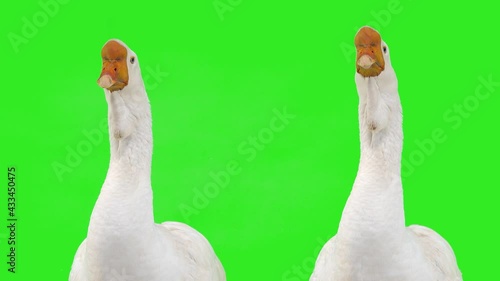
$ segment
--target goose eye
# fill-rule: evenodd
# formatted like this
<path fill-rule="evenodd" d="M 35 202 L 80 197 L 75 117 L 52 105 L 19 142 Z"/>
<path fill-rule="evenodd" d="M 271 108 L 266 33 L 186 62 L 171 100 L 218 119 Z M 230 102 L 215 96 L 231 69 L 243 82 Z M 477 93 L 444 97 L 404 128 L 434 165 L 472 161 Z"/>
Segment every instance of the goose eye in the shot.
<path fill-rule="evenodd" d="M 131 57 L 130 59 L 130 63 L 133 64 L 134 64 L 135 60 L 135 57 Z"/>
<path fill-rule="evenodd" d="M 383 46 L 383 52 L 386 53 L 387 51 L 387 47 L 385 46 Z"/>

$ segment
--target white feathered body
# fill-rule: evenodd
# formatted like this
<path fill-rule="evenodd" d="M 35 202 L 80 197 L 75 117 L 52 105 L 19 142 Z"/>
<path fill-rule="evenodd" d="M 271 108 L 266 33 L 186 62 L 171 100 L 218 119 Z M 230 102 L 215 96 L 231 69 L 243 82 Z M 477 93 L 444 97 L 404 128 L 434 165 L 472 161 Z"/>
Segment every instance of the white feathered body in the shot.
<path fill-rule="evenodd" d="M 356 72 L 355 78 L 359 99 L 359 112 L 361 155 L 358 171 L 353 188 L 345 206 L 337 233 L 323 248 L 317 260 L 311 281 L 455 281 L 462 280 L 458 269 L 453 251 L 446 241 L 435 232 L 422 226 L 405 227 L 402 186 L 400 168 L 403 136 L 402 129 L 402 112 L 398 92 L 397 79 L 387 53 L 385 70 L 375 77 L 364 77 Z"/>
<path fill-rule="evenodd" d="M 91 216 L 87 237 L 77 250 L 70 275 L 69 281 L 225 281 L 225 274 L 221 264 L 205 237 L 192 228 L 182 223 L 168 222 L 161 224 L 154 224 L 151 181 L 152 135 L 150 106 L 138 65 L 133 66 L 129 64 L 130 80 L 129 85 L 122 90 L 113 92 L 105 91 L 108 108 L 108 115 L 111 155 L 108 172 Z M 130 56 L 135 55 L 128 49 Z"/>

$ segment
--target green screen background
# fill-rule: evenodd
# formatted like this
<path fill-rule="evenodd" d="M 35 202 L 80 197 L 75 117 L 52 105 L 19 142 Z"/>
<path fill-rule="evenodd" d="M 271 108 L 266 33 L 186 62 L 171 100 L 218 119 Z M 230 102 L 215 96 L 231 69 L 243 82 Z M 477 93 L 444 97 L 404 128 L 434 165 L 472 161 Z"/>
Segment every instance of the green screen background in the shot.
<path fill-rule="evenodd" d="M 353 38 L 358 27 L 368 24 L 378 28 L 391 49 L 391 60 L 399 79 L 399 87 L 404 113 L 404 157 L 403 178 L 407 224 L 423 224 L 439 232 L 452 245 L 465 280 L 492 280 L 499 250 L 496 226 L 498 215 L 498 115 L 500 85 L 482 87 L 481 78 L 500 81 L 498 66 L 498 8 L 483 1 L 453 4 L 430 1 L 362 1 L 339 3 L 328 1 L 219 1 L 229 9 L 219 16 L 212 0 L 197 1 L 133 2 L 69 1 L 45 10 L 37 1 L 5 2 L 1 20 L 2 92 L 1 169 L 5 169 L 0 196 L 0 225 L 7 224 L 7 166 L 17 167 L 17 274 L 7 273 L 7 227 L 0 227 L 0 280 L 67 280 L 74 253 L 85 236 L 91 212 L 105 176 L 109 159 L 108 133 L 99 126 L 106 119 L 107 107 L 102 90 L 96 84 L 100 69 L 100 49 L 109 38 L 119 38 L 138 54 L 153 112 L 154 148 L 152 178 L 156 222 L 179 221 L 188 223 L 207 237 L 224 265 L 229 280 L 308 280 L 319 248 L 336 233 L 341 213 L 356 174 L 359 157 L 357 106 L 358 100 L 354 80 Z M 209 173 L 222 171 L 235 160 L 242 171 L 230 177 L 230 183 L 203 202 L 197 197 L 212 180 Z M 280 131 L 269 131 L 270 123 L 283 108 L 295 117 Z M 260 135 L 267 141 L 258 150 L 250 145 L 248 138 Z M 15 47 L 11 42 L 12 33 L 26 40 Z M 37 24 L 34 30 L 24 30 L 26 21 Z M 191 214 L 183 213 L 182 206 L 192 206 Z M 53 165 L 64 165 L 67 170 L 57 172 Z"/>

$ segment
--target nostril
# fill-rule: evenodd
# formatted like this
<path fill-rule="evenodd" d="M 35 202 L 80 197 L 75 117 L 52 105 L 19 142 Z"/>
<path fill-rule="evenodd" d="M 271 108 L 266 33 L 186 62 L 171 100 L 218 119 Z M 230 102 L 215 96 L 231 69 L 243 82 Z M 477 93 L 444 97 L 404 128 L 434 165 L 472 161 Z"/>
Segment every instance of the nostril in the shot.
<path fill-rule="evenodd" d="M 117 69 L 118 68 L 114 68 L 115 73 Z"/>

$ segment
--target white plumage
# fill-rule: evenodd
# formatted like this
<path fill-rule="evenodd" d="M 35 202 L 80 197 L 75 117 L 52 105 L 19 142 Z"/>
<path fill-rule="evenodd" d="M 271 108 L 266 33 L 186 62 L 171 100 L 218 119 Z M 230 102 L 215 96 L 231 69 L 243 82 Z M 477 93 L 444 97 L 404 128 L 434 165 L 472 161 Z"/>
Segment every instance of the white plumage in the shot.
<path fill-rule="evenodd" d="M 69 279 L 71 281 L 226 281 L 222 265 L 205 237 L 192 228 L 182 223 L 170 222 L 154 224 L 151 181 L 152 135 L 150 107 L 140 70 L 137 56 L 120 40 L 109 40 L 103 48 L 103 71 L 98 82 L 104 90 L 108 106 L 108 117 L 111 153 L 109 169 L 98 199 L 94 207 L 90 221 L 87 237 L 79 247 L 75 256 Z"/>
<path fill-rule="evenodd" d="M 310 281 L 457 281 L 462 280 L 453 251 L 447 242 L 430 228 L 414 225 L 406 228 L 405 224 L 401 178 L 401 157 L 403 136 L 402 129 L 402 111 L 398 91 L 398 85 L 396 75 L 391 65 L 388 46 L 382 41 L 378 32 L 368 27 L 363 27 L 358 32 L 355 39 L 357 51 L 357 71 L 355 78 L 359 99 L 359 119 L 361 150 L 360 164 L 354 185 L 343 212 L 337 234 L 325 244 L 317 260 Z"/>

